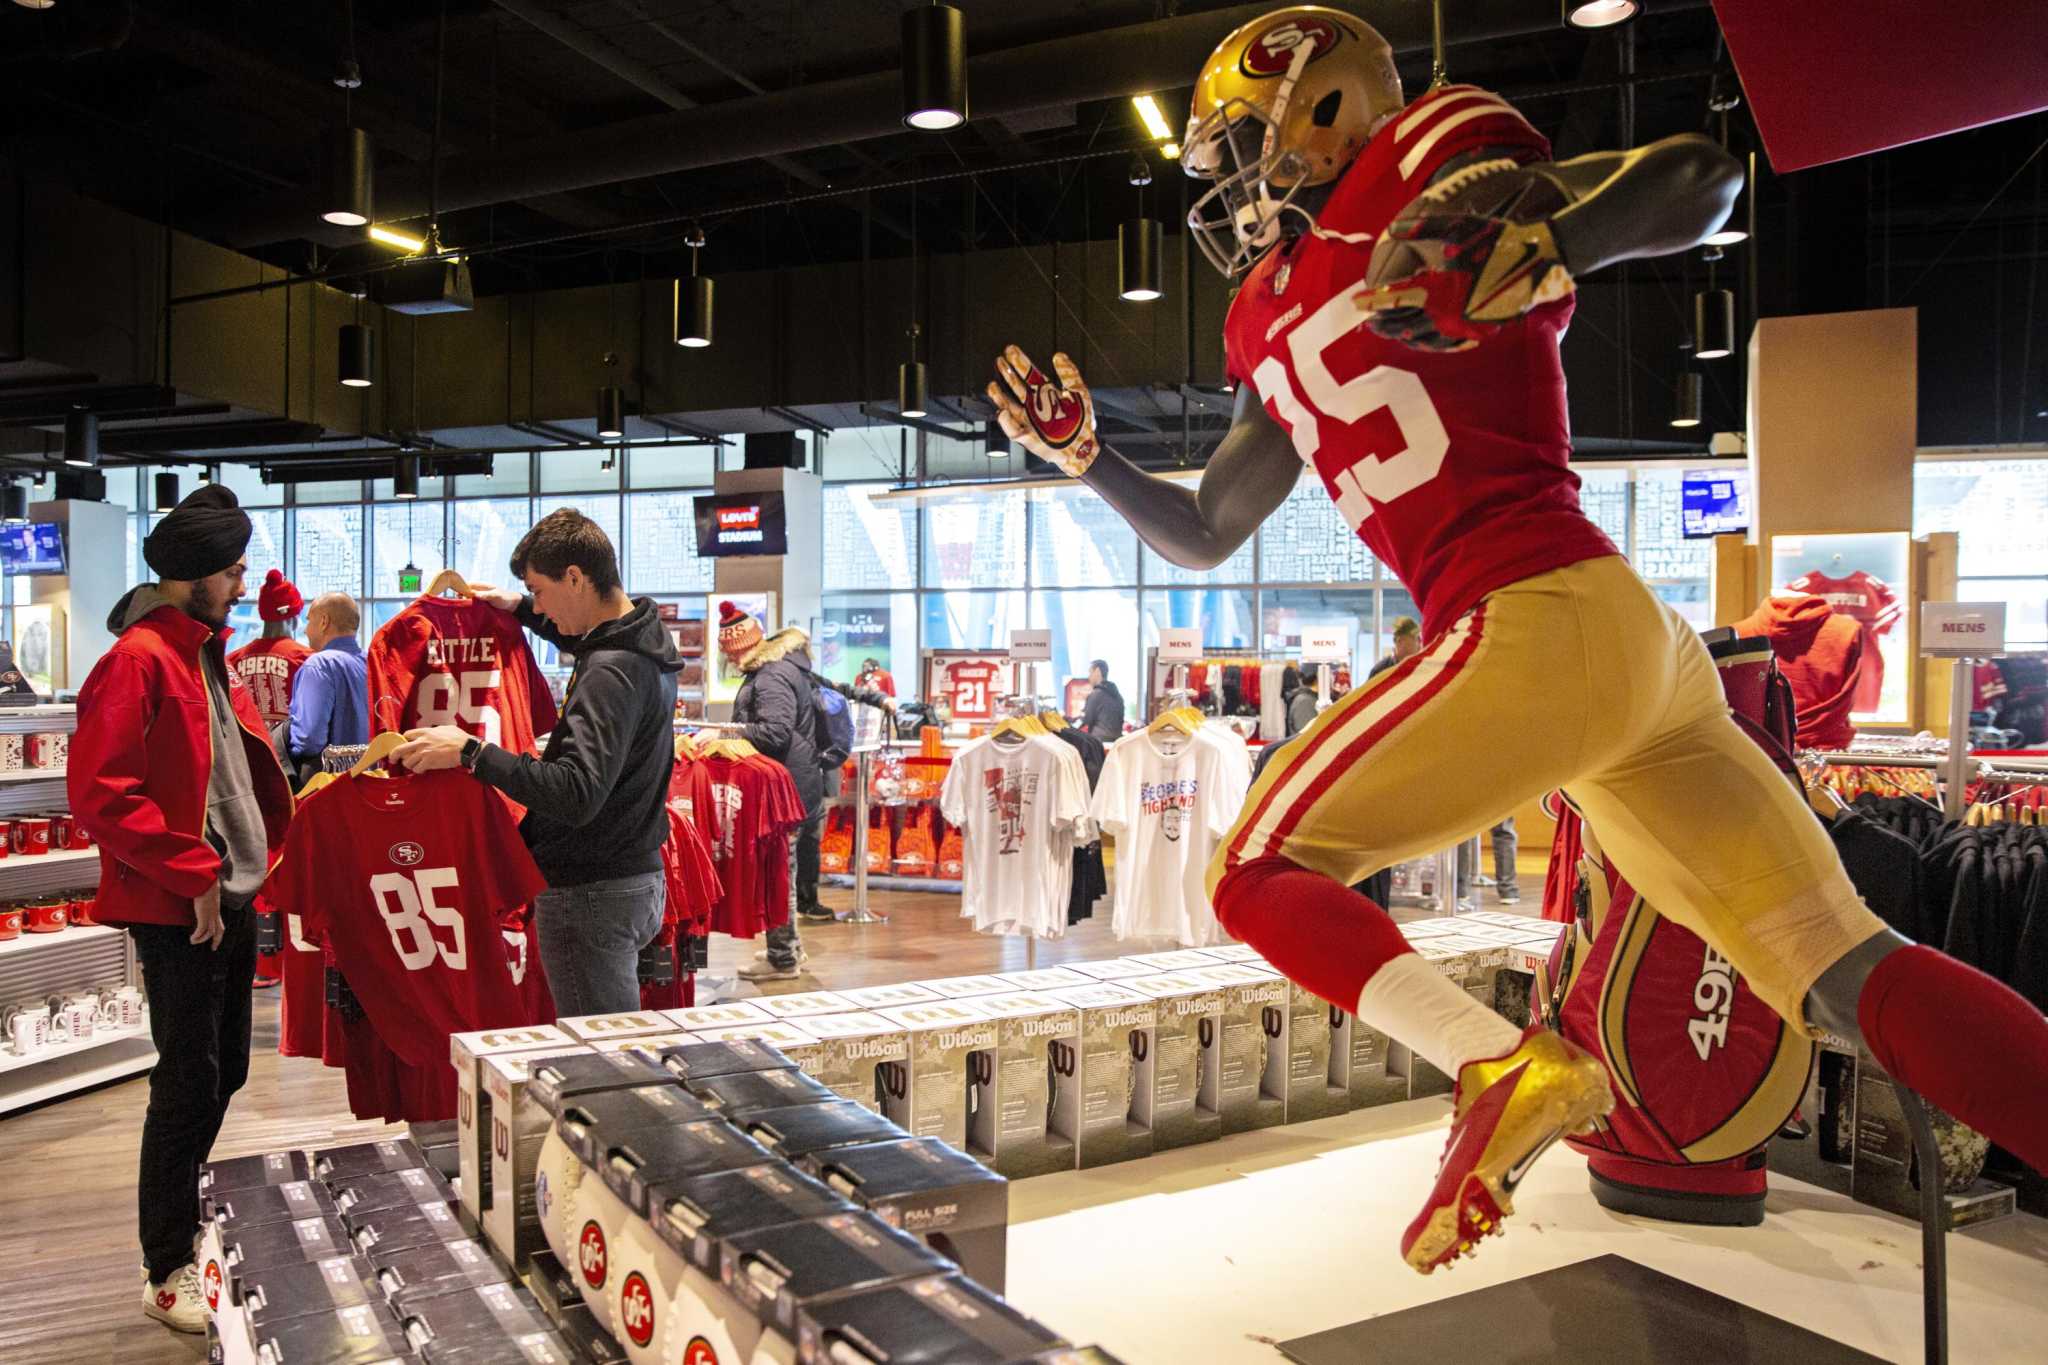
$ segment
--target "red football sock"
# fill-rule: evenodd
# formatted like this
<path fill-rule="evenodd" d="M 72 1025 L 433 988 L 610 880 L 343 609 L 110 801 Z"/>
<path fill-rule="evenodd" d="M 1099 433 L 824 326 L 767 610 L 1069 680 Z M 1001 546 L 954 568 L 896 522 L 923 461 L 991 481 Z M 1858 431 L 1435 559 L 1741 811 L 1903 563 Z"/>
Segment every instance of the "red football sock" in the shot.
<path fill-rule="evenodd" d="M 1858 1003 L 1858 1024 L 1870 1052 L 1891 1076 L 2042 1172 L 2048 1173 L 2048 1020 L 2017 993 L 1985 973 L 1922 944 L 1900 949 L 1881 959 L 1863 986 Z"/>
<path fill-rule="evenodd" d="M 1231 934 L 1257 949 L 1278 971 L 1346 1011 L 1356 1010 L 1365 983 L 1388 961 L 1413 950 L 1385 909 L 1345 885 L 1282 857 L 1268 856 L 1242 863 L 1226 873 L 1217 886 L 1214 907 L 1219 921 Z"/>

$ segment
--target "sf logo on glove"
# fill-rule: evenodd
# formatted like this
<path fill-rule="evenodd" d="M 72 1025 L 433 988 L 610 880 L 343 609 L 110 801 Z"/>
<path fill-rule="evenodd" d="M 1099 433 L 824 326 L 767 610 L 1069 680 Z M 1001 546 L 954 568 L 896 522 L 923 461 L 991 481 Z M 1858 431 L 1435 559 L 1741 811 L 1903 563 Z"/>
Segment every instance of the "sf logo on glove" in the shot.
<path fill-rule="evenodd" d="M 1080 395 L 1066 390 L 1034 366 L 1026 374 L 1027 412 L 1035 432 L 1046 445 L 1055 450 L 1062 450 L 1073 444 L 1085 431 L 1086 404 Z"/>

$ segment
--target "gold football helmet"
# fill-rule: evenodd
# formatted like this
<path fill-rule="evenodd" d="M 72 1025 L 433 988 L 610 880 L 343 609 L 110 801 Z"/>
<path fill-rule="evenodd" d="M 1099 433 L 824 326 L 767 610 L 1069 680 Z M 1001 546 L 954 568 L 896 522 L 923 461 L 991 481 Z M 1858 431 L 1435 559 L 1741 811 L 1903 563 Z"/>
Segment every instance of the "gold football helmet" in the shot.
<path fill-rule="evenodd" d="M 1279 238 L 1283 212 L 1310 214 L 1294 202 L 1304 189 L 1333 183 L 1382 125 L 1405 104 L 1391 45 L 1374 29 L 1349 14 L 1323 6 L 1301 5 L 1278 10 L 1237 28 L 1210 56 L 1195 85 L 1182 162 L 1187 174 L 1216 182 L 1193 204 L 1188 222 L 1205 254 L 1228 278 L 1243 272 Z"/>

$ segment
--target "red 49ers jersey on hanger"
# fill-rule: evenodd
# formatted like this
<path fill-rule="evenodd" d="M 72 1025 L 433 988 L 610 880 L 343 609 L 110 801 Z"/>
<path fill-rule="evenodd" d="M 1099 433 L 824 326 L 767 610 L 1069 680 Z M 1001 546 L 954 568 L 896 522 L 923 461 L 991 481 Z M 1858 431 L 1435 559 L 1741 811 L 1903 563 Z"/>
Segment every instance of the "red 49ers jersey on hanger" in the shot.
<path fill-rule="evenodd" d="M 1854 714 L 1872 714 L 1880 710 L 1884 678 L 1884 660 L 1877 641 L 1895 626 L 1903 614 L 1903 602 L 1885 581 L 1860 569 L 1838 579 L 1818 571 L 1807 572 L 1786 585 L 1788 589 L 1821 597 L 1837 612 L 1859 623 L 1862 639 L 1862 659 L 1858 669 L 1851 709 Z"/>
<path fill-rule="evenodd" d="M 482 601 L 421 597 L 376 632 L 367 655 L 372 731 L 401 730 L 447 724 L 519 754 L 533 753 L 537 735 L 552 731 L 558 718 L 553 698 L 515 617 Z"/>
<path fill-rule="evenodd" d="M 248 688 L 266 726 L 274 726 L 288 718 L 291 686 L 299 669 L 312 654 L 308 647 L 291 636 L 269 639 L 257 638 L 227 656 L 226 663 Z"/>
<path fill-rule="evenodd" d="M 1419 351 L 1369 331 L 1357 306 L 1376 239 L 1448 162 L 1481 151 L 1526 163 L 1548 158 L 1548 143 L 1499 97 L 1470 86 L 1449 86 L 1423 96 L 1386 122 L 1343 176 L 1311 232 L 1266 254 L 1247 276 L 1224 325 L 1228 369 L 1238 382 L 1249 382 L 1354 529 L 1412 592 L 1433 638 L 1494 588 L 1617 550 L 1580 509 L 1577 477 L 1567 468 L 1570 446 L 1565 384 L 1558 344 L 1574 309 L 1570 298 L 1542 306 L 1471 350 L 1445 353 Z"/>

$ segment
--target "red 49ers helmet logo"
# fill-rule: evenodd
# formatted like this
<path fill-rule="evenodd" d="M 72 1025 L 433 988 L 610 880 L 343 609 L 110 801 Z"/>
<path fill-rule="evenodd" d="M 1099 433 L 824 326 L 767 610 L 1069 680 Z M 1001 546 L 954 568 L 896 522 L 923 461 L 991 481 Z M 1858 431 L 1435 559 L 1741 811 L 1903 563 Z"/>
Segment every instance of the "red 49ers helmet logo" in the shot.
<path fill-rule="evenodd" d="M 586 1221 L 579 1238 L 578 1255 L 581 1272 L 587 1285 L 593 1289 L 602 1289 L 606 1281 L 608 1258 L 606 1240 L 602 1228 L 594 1221 Z"/>
<path fill-rule="evenodd" d="M 715 1349 L 707 1339 L 700 1336 L 691 1339 L 686 1348 L 682 1365 L 719 1365 L 718 1357 Z"/>
<path fill-rule="evenodd" d="M 622 1281 L 621 1298 L 621 1312 L 622 1324 L 632 1344 L 646 1348 L 651 1342 L 655 1332 L 655 1308 L 653 1295 L 647 1282 L 641 1272 L 633 1271 Z"/>
<path fill-rule="evenodd" d="M 223 1283 L 223 1277 L 219 1261 L 209 1258 L 206 1264 L 203 1275 L 205 1296 L 208 1308 L 213 1311 L 218 1310 Z"/>
<path fill-rule="evenodd" d="M 1307 40 L 1313 39 L 1315 45 L 1309 61 L 1319 60 L 1340 41 L 1341 31 L 1335 24 L 1321 18 L 1294 16 L 1280 21 L 1261 33 L 1248 44 L 1241 58 L 1241 69 L 1245 75 L 1256 78 L 1267 78 L 1285 74 L 1293 62 L 1296 50 Z"/>
<path fill-rule="evenodd" d="M 1079 438 L 1085 426 L 1085 404 L 1080 394 L 1067 391 L 1034 366 L 1026 376 L 1028 414 L 1035 432 L 1046 445 L 1056 450 L 1066 448 Z"/>

